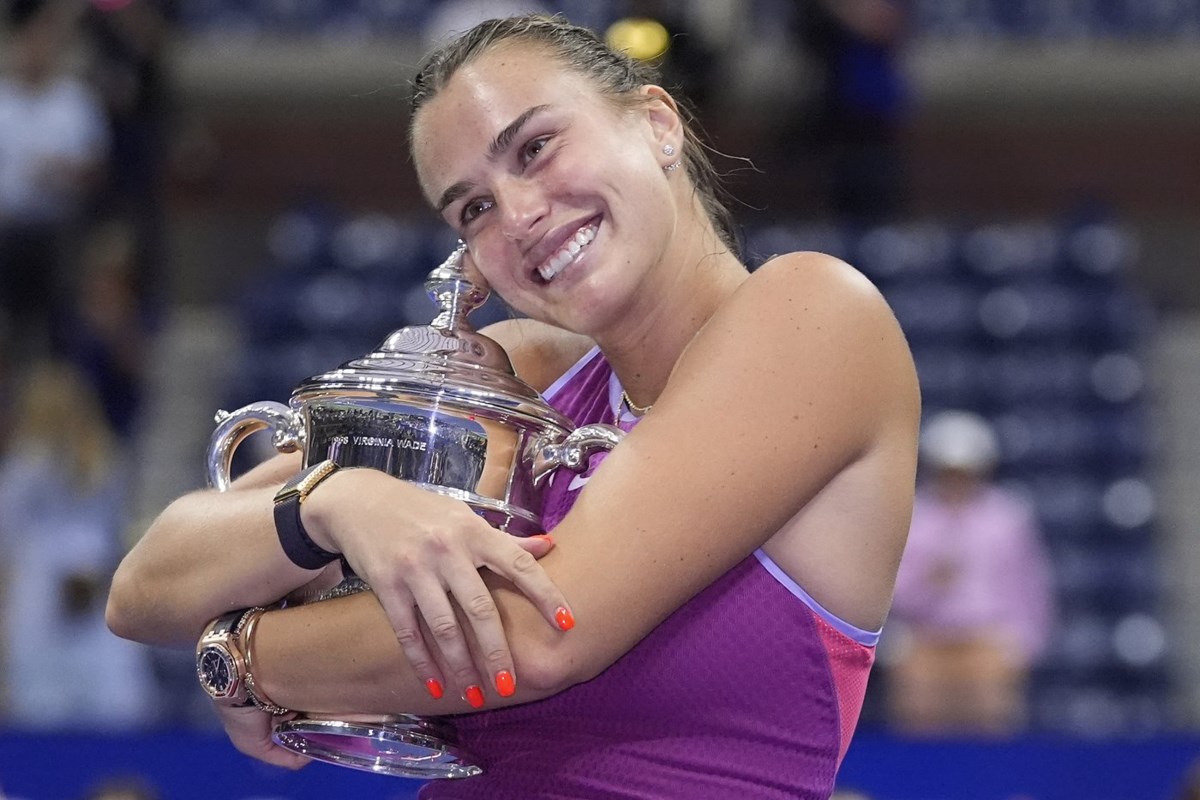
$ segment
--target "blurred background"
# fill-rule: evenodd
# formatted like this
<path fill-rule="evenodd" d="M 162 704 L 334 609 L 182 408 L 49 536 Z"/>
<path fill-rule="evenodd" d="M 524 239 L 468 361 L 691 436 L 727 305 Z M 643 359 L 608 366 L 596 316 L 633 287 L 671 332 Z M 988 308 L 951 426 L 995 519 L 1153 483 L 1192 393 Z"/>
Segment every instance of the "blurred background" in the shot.
<path fill-rule="evenodd" d="M 914 545 L 842 782 L 872 798 L 1190 798 L 1188 767 L 1200 754 L 1200 158 L 1200 0 L 546 0 L 542 3 L 423 0 L 0 0 L 0 540 L 1 544 L 0 792 L 15 797 L 321 797 L 353 791 L 412 797 L 416 784 L 316 765 L 295 776 L 252 764 L 226 744 L 196 684 L 190 654 L 134 646 L 108 635 L 102 620 L 107 581 L 122 553 L 169 500 L 200 485 L 214 410 L 287 397 L 296 382 L 373 349 L 390 330 L 433 317 L 421 281 L 454 241 L 420 199 L 406 147 L 407 81 L 432 43 L 481 19 L 527 8 L 561 12 L 663 68 L 668 83 L 692 100 L 727 178 L 748 264 L 797 248 L 832 252 L 863 270 L 887 295 L 914 349 L 928 418 L 971 420 L 922 448 L 924 509 L 914 520 Z M 184 769 L 202 758 L 222 780 L 215 785 Z M 477 327 L 508 312 L 492 302 L 472 318 Z"/>

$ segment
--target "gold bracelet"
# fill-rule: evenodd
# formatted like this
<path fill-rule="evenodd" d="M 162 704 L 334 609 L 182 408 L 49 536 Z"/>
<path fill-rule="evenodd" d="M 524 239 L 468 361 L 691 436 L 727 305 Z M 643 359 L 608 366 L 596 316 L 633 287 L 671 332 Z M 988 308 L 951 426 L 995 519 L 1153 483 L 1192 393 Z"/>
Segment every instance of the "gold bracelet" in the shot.
<path fill-rule="evenodd" d="M 267 609 L 263 607 L 256 607 L 247 612 L 239 626 L 239 644 L 242 651 L 245 667 L 245 683 L 248 697 L 256 707 L 265 712 L 274 715 L 283 715 L 291 713 L 290 710 L 272 703 L 261 690 L 256 686 L 253 675 L 252 636 L 258 621 Z"/>

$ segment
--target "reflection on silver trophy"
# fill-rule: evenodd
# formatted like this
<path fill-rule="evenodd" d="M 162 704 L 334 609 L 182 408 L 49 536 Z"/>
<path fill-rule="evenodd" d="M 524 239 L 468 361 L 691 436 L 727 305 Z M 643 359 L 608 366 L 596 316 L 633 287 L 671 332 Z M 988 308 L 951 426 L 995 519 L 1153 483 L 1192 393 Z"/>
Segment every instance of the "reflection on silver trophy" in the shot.
<path fill-rule="evenodd" d="M 274 446 L 281 452 L 303 451 L 305 467 L 330 458 L 340 466 L 370 467 L 465 502 L 495 527 L 520 537 L 541 532 L 540 511 L 548 476 L 561 465 L 581 473 L 593 453 L 614 448 L 624 433 L 611 425 L 575 427 L 514 374 L 509 357 L 497 343 L 473 330 L 465 317 L 487 299 L 487 290 L 470 282 L 462 267 L 463 246 L 428 276 L 425 286 L 441 311 L 430 325 L 405 327 L 389 335 L 378 350 L 299 384 L 287 405 L 269 401 L 253 403 L 231 413 L 220 411 L 208 451 L 209 484 L 222 491 L 229 487 L 232 454 L 247 436 L 264 429 L 272 430 Z M 421 778 L 469 777 L 482 771 L 457 745 L 449 722 L 410 715 L 302 715 L 278 724 L 273 737 L 280 745 L 318 760 L 384 774 Z M 361 579 L 349 574 L 340 584 L 312 601 L 369 589 Z"/>

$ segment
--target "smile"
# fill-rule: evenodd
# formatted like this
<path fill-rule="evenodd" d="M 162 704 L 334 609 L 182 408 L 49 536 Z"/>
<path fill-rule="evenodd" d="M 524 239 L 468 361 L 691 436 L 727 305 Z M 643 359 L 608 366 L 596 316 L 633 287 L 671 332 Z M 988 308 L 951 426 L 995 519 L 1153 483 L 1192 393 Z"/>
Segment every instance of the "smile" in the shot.
<path fill-rule="evenodd" d="M 571 239 L 542 265 L 538 267 L 538 272 L 545 281 L 549 281 L 569 265 L 574 262 L 585 247 L 592 242 L 597 233 L 598 227 L 596 223 L 591 223 L 579 229 Z"/>

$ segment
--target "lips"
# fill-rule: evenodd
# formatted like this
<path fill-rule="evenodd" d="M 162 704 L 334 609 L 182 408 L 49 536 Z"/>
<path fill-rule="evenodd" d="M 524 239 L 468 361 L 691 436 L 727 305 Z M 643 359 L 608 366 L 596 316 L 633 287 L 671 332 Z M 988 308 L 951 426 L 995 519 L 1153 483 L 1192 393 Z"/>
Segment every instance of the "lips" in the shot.
<path fill-rule="evenodd" d="M 537 269 L 543 280 L 550 281 L 564 269 L 576 260 L 579 255 L 594 239 L 598 230 L 598 224 L 593 221 L 581 227 L 560 246 L 558 250 L 543 262 Z"/>

